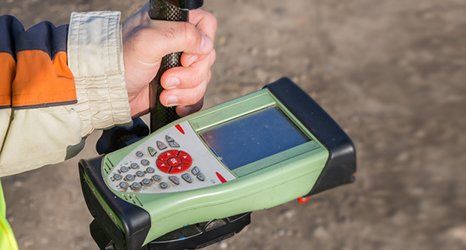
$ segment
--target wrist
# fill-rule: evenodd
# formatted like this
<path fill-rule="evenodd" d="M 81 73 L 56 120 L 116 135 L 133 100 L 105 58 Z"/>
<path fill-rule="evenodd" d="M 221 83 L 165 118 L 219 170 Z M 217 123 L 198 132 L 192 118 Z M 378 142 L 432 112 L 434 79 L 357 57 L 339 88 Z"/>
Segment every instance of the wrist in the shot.
<path fill-rule="evenodd" d="M 81 119 L 81 132 L 82 136 L 86 136 L 96 129 L 102 129 L 131 122 L 128 95 L 125 84 L 120 21 L 120 12 L 88 12 L 86 13 L 72 13 L 68 37 L 68 64 L 74 75 L 77 93 L 78 102 L 75 107 Z"/>

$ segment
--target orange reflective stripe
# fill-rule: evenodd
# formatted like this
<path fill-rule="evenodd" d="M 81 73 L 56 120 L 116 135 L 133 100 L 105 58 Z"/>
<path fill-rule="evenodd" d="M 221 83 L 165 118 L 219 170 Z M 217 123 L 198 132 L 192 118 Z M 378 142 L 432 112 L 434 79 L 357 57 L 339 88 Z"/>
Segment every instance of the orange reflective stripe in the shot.
<path fill-rule="evenodd" d="M 11 106 L 11 87 L 13 78 L 15 74 L 15 66 L 16 64 L 14 58 L 8 53 L 4 52 L 0 52 L 0 107 L 7 106 Z"/>
<path fill-rule="evenodd" d="M 17 64 L 16 75 L 12 85 L 13 93 L 12 107 L 44 106 L 62 103 L 68 103 L 75 102 L 77 98 L 76 93 L 73 74 L 67 65 L 67 56 L 65 52 L 60 52 L 56 53 L 53 62 L 48 54 L 40 50 L 29 50 L 25 51 L 21 51 L 17 53 Z"/>

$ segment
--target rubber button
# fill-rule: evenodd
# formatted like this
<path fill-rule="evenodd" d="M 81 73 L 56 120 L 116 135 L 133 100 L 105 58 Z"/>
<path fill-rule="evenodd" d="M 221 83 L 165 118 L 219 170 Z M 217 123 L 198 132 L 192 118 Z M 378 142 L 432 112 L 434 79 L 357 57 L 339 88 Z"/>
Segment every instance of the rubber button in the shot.
<path fill-rule="evenodd" d="M 150 174 L 150 173 L 154 173 L 155 171 L 155 169 L 151 167 L 148 167 L 146 170 L 146 172 Z"/>
<path fill-rule="evenodd" d="M 175 140 L 171 137 L 167 135 L 166 134 L 165 138 L 167 142 L 174 142 Z"/>
<path fill-rule="evenodd" d="M 126 190 L 128 187 L 129 186 L 128 183 L 124 182 L 120 182 L 122 183 L 119 183 L 119 187 L 122 189 Z"/>
<path fill-rule="evenodd" d="M 118 181 L 122 179 L 123 177 L 119 174 L 114 174 L 113 177 L 114 180 Z"/>
<path fill-rule="evenodd" d="M 196 176 L 200 173 L 200 169 L 196 166 L 191 169 L 191 173 Z"/>
<path fill-rule="evenodd" d="M 190 174 L 186 173 L 181 176 L 183 180 L 184 180 L 189 183 L 192 183 L 193 181 L 193 179 L 192 179 Z"/>
<path fill-rule="evenodd" d="M 140 183 L 139 182 L 135 182 L 131 184 L 130 188 L 135 191 L 139 191 L 142 187 Z"/>
<path fill-rule="evenodd" d="M 147 186 L 151 185 L 151 183 L 152 183 L 150 179 L 145 178 L 140 182 L 144 185 Z"/>
<path fill-rule="evenodd" d="M 137 171 L 136 174 L 136 176 L 141 177 L 143 177 L 145 174 L 145 172 L 141 171 Z"/>
<path fill-rule="evenodd" d="M 183 162 L 189 162 L 191 165 L 192 161 L 192 158 L 187 152 L 183 151 L 179 151 L 178 156 Z"/>
<path fill-rule="evenodd" d="M 205 177 L 202 173 L 198 173 L 198 175 L 196 176 L 198 180 L 203 181 L 205 181 Z"/>
<path fill-rule="evenodd" d="M 173 184 L 178 185 L 180 184 L 180 181 L 178 177 L 174 176 L 169 176 L 169 179 Z"/>
<path fill-rule="evenodd" d="M 165 152 L 164 152 L 158 156 L 158 160 L 159 159 L 165 162 L 169 159 L 173 157 L 178 156 L 179 151 L 177 150 L 169 150 Z"/>
<path fill-rule="evenodd" d="M 162 177 L 158 175 L 154 175 L 153 177 L 152 175 L 152 180 L 156 182 L 158 182 L 162 180 Z"/>
<path fill-rule="evenodd" d="M 156 163 L 157 166 L 159 170 L 165 173 L 169 173 L 170 169 L 170 166 L 165 162 L 160 159 L 158 159 Z"/>
<path fill-rule="evenodd" d="M 167 148 L 166 144 L 160 141 L 157 141 L 156 143 L 157 147 L 159 150 L 163 150 Z"/>
<path fill-rule="evenodd" d="M 181 173 L 188 170 L 192 163 L 192 159 L 190 155 L 183 151 L 173 150 L 169 150 L 162 153 L 158 156 L 156 163 L 157 167 L 163 172 L 173 174 Z"/>
<path fill-rule="evenodd" d="M 167 183 L 163 182 L 162 181 L 159 185 L 161 189 L 167 189 L 169 187 Z"/>
<path fill-rule="evenodd" d="M 141 160 L 141 164 L 144 166 L 148 166 L 150 163 L 150 161 L 146 159 L 142 159 L 144 160 Z"/>
<path fill-rule="evenodd" d="M 133 169 L 139 169 L 139 165 L 136 163 L 131 163 L 130 168 Z"/>
<path fill-rule="evenodd" d="M 122 173 L 125 173 L 129 171 L 129 168 L 125 166 L 122 166 L 120 169 L 121 174 Z"/>
<path fill-rule="evenodd" d="M 177 142 L 173 141 L 174 142 L 168 142 L 169 146 L 173 148 L 179 148 L 180 146 Z"/>
<path fill-rule="evenodd" d="M 148 152 L 151 156 L 155 156 L 157 153 L 158 152 L 154 149 L 156 148 L 150 147 L 148 147 Z"/>
<path fill-rule="evenodd" d="M 135 177 L 135 176 L 131 174 L 128 174 L 125 176 L 125 180 L 128 181 L 134 181 Z"/>
<path fill-rule="evenodd" d="M 171 157 L 173 158 L 168 159 L 167 164 L 168 162 L 168 165 L 172 167 L 176 167 L 180 166 L 182 162 L 180 158 L 176 157 Z"/>
<path fill-rule="evenodd" d="M 139 151 L 138 151 L 134 154 L 136 154 L 136 156 L 140 158 L 144 156 L 143 152 Z"/>

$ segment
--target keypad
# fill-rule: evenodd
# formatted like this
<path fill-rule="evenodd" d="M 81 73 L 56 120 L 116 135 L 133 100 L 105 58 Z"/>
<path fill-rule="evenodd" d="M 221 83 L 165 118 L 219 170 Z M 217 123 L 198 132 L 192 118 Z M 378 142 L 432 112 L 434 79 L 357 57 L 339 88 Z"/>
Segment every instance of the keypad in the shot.
<path fill-rule="evenodd" d="M 215 172 L 210 171 L 210 164 L 214 171 L 217 166 L 210 160 L 206 161 L 209 170 L 204 174 L 202 170 L 204 166 L 198 165 L 193 165 L 193 158 L 188 150 L 183 150 L 185 146 L 189 146 L 189 143 L 184 144 L 184 140 L 191 140 L 193 133 L 189 132 L 185 134 L 175 127 L 165 135 L 155 135 L 158 137 L 143 143 L 129 155 L 108 175 L 114 189 L 125 192 L 155 193 L 175 192 L 200 188 L 216 183 L 214 179 L 210 180 L 211 176 L 215 179 Z M 196 150 L 192 151 L 196 155 L 202 151 Z M 178 137 L 181 143 L 178 144 Z M 199 161 L 195 164 L 201 164 Z M 195 139 L 199 139 L 196 135 Z"/>

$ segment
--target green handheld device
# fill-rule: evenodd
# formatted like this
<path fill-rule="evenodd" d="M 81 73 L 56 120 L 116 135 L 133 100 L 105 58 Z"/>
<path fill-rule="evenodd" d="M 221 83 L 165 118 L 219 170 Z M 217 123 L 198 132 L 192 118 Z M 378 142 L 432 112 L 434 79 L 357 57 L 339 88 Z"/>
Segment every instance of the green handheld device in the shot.
<path fill-rule="evenodd" d="M 297 198 L 310 195 L 344 184 L 353 182 L 356 168 L 354 147 L 350 139 L 328 114 L 290 79 L 283 78 L 256 92 L 180 119 L 161 128 L 145 138 L 127 147 L 98 158 L 80 161 L 80 172 L 82 187 L 89 208 L 96 221 L 118 249 L 140 249 L 157 239 L 187 226 L 277 206 Z M 181 240 L 187 237 L 181 233 L 177 238 Z"/>

